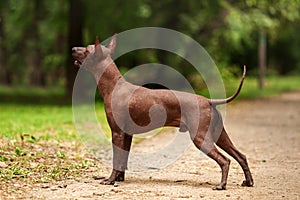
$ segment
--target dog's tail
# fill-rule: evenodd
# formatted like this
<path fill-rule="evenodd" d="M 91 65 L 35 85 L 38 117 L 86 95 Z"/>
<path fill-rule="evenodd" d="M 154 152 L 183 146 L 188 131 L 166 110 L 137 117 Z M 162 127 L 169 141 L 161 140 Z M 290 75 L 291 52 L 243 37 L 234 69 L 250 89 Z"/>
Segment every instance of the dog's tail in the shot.
<path fill-rule="evenodd" d="M 236 98 L 240 92 L 241 89 L 245 78 L 246 72 L 246 65 L 244 65 L 243 75 L 242 76 L 239 87 L 238 88 L 234 94 L 230 97 L 223 99 L 211 99 L 209 100 L 211 105 L 214 106 L 222 104 L 225 104 L 230 102 Z"/>

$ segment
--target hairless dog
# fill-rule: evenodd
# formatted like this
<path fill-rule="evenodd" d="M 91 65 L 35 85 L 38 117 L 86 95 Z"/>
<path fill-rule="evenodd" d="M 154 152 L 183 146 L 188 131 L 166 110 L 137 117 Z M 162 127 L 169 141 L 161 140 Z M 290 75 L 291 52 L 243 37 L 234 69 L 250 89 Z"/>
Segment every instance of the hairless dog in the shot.
<path fill-rule="evenodd" d="M 236 92 L 231 97 L 224 99 L 209 99 L 202 96 L 184 92 L 162 89 L 154 90 L 132 84 L 128 82 L 123 78 L 116 65 L 111 57 L 114 52 L 116 45 L 116 35 L 114 35 L 109 43 L 105 46 L 99 44 L 98 38 L 96 38 L 95 44 L 84 47 L 76 47 L 72 48 L 72 54 L 75 60 L 74 64 L 88 70 L 94 75 L 98 85 L 98 89 L 104 101 L 106 116 L 112 133 L 113 153 L 113 169 L 109 178 L 102 181 L 101 184 L 114 184 L 115 181 L 124 181 L 133 133 L 140 133 L 164 126 L 168 126 L 179 127 L 179 131 L 189 131 L 191 139 L 196 147 L 218 163 L 222 171 L 221 182 L 212 189 L 221 190 L 226 189 L 227 179 L 229 170 L 230 160 L 218 151 L 215 144 L 225 151 L 237 161 L 243 169 L 245 178 L 241 186 L 253 186 L 253 179 L 245 156 L 236 149 L 225 130 L 223 124 L 220 113 L 216 109 L 217 105 L 229 103 L 238 95 L 241 89 L 246 72 L 246 68 L 244 65 L 244 72 L 239 86 Z M 163 119 L 159 116 L 165 116 Z"/>

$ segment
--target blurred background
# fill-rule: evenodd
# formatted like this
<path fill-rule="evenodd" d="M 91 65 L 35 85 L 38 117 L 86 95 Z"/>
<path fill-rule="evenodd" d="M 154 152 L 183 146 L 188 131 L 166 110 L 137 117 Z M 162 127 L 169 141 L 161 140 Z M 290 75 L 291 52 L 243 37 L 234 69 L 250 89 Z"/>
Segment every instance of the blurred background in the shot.
<path fill-rule="evenodd" d="M 162 1 L 142 0 L 129 1 L 117 0 L 106 1 L 102 0 L 2 0 L 0 6 L 0 92 L 3 96 L 2 100 L 10 101 L 9 94 L 18 92 L 16 88 L 25 87 L 27 92 L 32 90 L 37 91 L 44 88 L 50 91 L 57 92 L 65 97 L 71 97 L 73 84 L 78 69 L 74 67 L 71 55 L 71 46 L 85 46 L 93 42 L 97 34 L 102 41 L 113 34 L 135 28 L 152 26 L 170 28 L 188 35 L 201 44 L 215 61 L 226 81 L 239 77 L 244 64 L 248 66 L 249 75 L 257 80 L 257 88 L 261 89 L 267 85 L 264 77 L 271 77 L 275 80 L 279 80 L 281 76 L 288 77 L 293 76 L 295 80 L 300 73 L 300 0 L 239 0 L 235 1 L 229 0 L 166 0 Z M 195 73 L 195 69 L 183 60 L 169 53 L 157 50 L 145 50 L 126 54 L 116 61 L 123 72 L 139 64 L 151 62 L 156 62 L 172 66 L 188 78 L 197 91 L 201 91 L 201 78 Z M 10 92 L 13 87 L 15 92 Z"/>

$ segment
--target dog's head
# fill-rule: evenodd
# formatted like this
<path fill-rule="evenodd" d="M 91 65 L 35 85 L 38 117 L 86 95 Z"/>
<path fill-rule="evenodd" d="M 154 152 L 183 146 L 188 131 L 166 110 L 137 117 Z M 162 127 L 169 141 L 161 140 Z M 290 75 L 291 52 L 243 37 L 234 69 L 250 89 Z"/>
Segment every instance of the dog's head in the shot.
<path fill-rule="evenodd" d="M 89 45 L 86 47 L 73 47 L 72 50 L 72 55 L 75 60 L 74 65 L 81 67 L 87 68 L 89 70 L 94 71 L 95 66 L 104 61 L 108 59 L 112 60 L 111 59 L 112 54 L 113 55 L 116 45 L 116 34 L 115 34 L 107 45 L 104 46 L 100 44 L 99 43 L 98 37 L 97 36 L 95 42 L 93 45 Z"/>

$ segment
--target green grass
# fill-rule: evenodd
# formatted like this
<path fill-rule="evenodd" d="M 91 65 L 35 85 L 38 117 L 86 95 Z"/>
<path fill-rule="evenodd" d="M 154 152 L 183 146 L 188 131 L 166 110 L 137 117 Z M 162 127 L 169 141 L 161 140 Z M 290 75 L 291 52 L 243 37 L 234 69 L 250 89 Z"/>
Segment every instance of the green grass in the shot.
<path fill-rule="evenodd" d="M 72 107 L 69 105 L 53 106 L 55 105 L 31 105 L 9 104 L 0 104 L 1 115 L 0 116 L 0 136 L 14 139 L 37 140 L 48 140 L 67 141 L 78 140 L 77 131 L 73 121 L 73 116 Z M 108 125 L 106 119 L 104 109 L 102 104 L 96 104 L 96 113 L 100 124 L 102 129 L 106 133 L 110 133 Z"/>
<path fill-rule="evenodd" d="M 14 138 L 28 135 L 32 136 L 36 138 L 46 139 L 52 138 L 58 140 L 64 140 L 69 139 L 76 138 L 75 130 L 72 119 L 72 110 L 70 106 L 61 106 L 39 105 L 31 105 L 9 104 L 0 104 L 1 113 L 0 118 L 0 127 L 2 127 L 0 131 L 0 135 L 6 137 L 10 137 Z"/>
<path fill-rule="evenodd" d="M 78 140 L 76 128 L 73 121 L 73 116 L 72 105 L 65 100 L 63 92 L 58 89 L 53 89 L 47 92 L 47 90 L 38 88 L 30 89 L 12 88 L 0 87 L 0 138 L 3 137 L 14 139 L 37 140 L 52 140 L 65 141 Z M 98 121 L 105 132 L 109 132 L 109 128 L 105 116 L 103 104 L 97 103 L 95 109 Z"/>
<path fill-rule="evenodd" d="M 259 88 L 257 79 L 252 77 L 246 77 L 243 87 L 240 94 L 238 98 L 241 99 L 250 99 L 266 97 L 273 96 L 280 93 L 295 90 L 300 90 L 300 77 L 298 76 L 286 76 L 282 77 L 274 76 L 270 76 L 266 78 L 265 82 L 265 86 L 261 91 Z M 239 83 L 239 79 L 232 81 L 230 81 L 230 84 L 226 85 L 228 83 L 224 82 L 226 89 L 227 95 L 232 95 L 236 89 Z"/>

